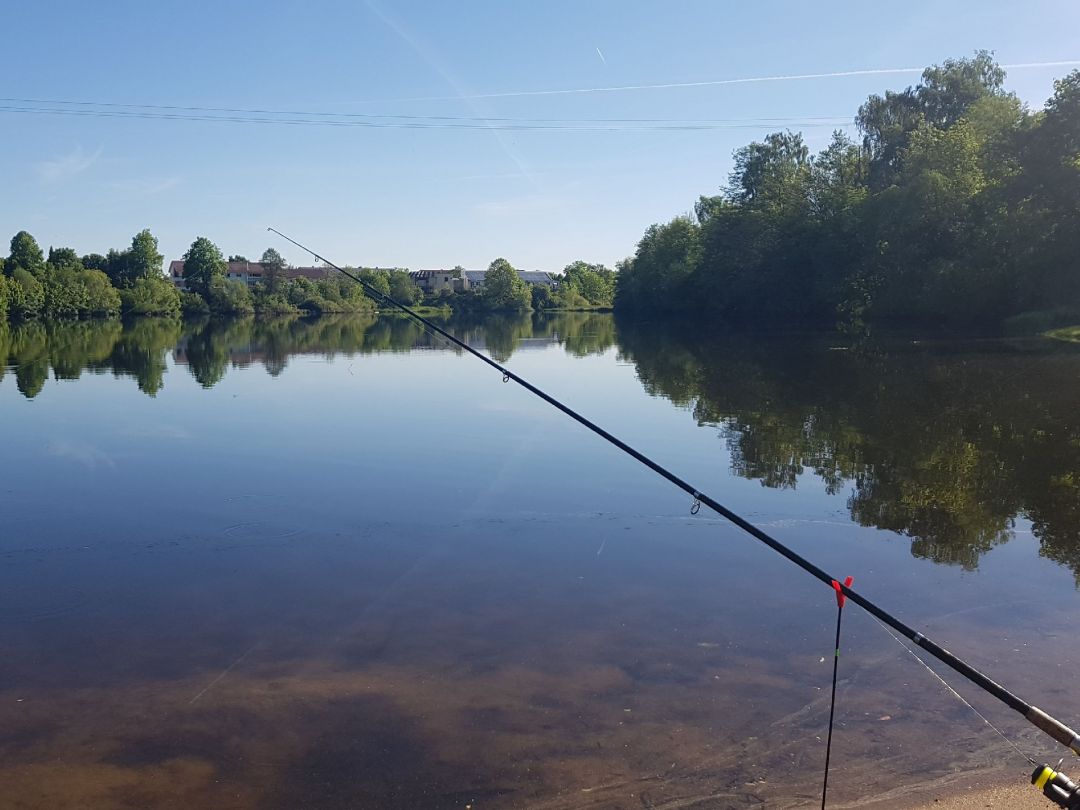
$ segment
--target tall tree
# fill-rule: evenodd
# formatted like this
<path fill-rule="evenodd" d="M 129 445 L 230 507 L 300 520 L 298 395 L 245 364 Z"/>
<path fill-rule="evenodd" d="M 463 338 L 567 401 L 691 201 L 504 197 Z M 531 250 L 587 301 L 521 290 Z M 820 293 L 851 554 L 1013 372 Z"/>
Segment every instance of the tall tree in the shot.
<path fill-rule="evenodd" d="M 100 254 L 93 253 L 84 255 L 81 259 L 84 269 L 98 270 L 107 273 L 108 269 L 108 259 Z"/>
<path fill-rule="evenodd" d="M 494 310 L 527 310 L 531 308 L 531 296 L 527 284 L 522 280 L 513 266 L 503 258 L 498 258 L 491 263 L 485 276 L 481 295 L 488 308 Z"/>
<path fill-rule="evenodd" d="M 422 299 L 422 293 L 408 272 L 404 270 L 391 270 L 389 274 L 389 293 L 395 300 L 410 305 Z"/>
<path fill-rule="evenodd" d="M 916 92 L 922 109 L 923 117 L 933 125 L 946 128 L 956 123 L 965 116 L 970 107 L 984 97 L 1000 94 L 1006 73 L 995 61 L 991 52 L 981 49 L 973 58 L 949 59 L 942 64 L 929 67 L 922 73 L 922 81 Z"/>
<path fill-rule="evenodd" d="M 283 288 L 285 281 L 284 272 L 287 266 L 286 261 L 276 249 L 269 247 L 264 251 L 260 260 L 264 270 L 263 281 L 269 293 L 277 293 Z"/>
<path fill-rule="evenodd" d="M 144 229 L 133 237 L 132 242 L 122 276 L 122 286 L 130 286 L 140 279 L 145 278 L 156 278 L 162 276 L 163 255 L 158 251 L 158 239 L 152 235 L 149 229 Z"/>
<path fill-rule="evenodd" d="M 615 296 L 616 305 L 635 310 L 676 310 L 686 306 L 689 280 L 699 267 L 701 260 L 701 227 L 694 221 L 686 217 L 679 217 L 666 224 L 655 224 L 649 227 L 638 244 L 634 256 L 621 265 L 617 278 Z"/>
<path fill-rule="evenodd" d="M 85 267 L 75 250 L 68 248 L 50 248 L 47 263 L 51 268 L 81 271 Z"/>
<path fill-rule="evenodd" d="M 615 274 L 608 268 L 601 264 L 591 264 L 578 260 L 567 266 L 564 270 L 563 284 L 570 285 L 575 289 L 591 304 L 597 306 L 611 306 L 613 300 L 615 283 Z"/>
<path fill-rule="evenodd" d="M 205 237 L 198 237 L 183 256 L 184 264 L 183 276 L 189 289 L 209 300 L 214 279 L 225 280 L 226 263 L 221 251 L 215 244 Z"/>
<path fill-rule="evenodd" d="M 22 269 L 34 274 L 40 274 L 44 269 L 45 263 L 42 249 L 32 235 L 25 231 L 20 231 L 12 239 L 10 245 L 10 253 L 5 265 L 4 272 L 11 277 L 17 269 Z"/>
<path fill-rule="evenodd" d="M 730 178 L 730 195 L 742 203 L 781 204 L 786 196 L 803 178 L 809 167 L 809 151 L 800 134 L 789 132 L 771 133 L 762 143 L 755 142 L 736 151 L 734 157 L 735 166 Z"/>

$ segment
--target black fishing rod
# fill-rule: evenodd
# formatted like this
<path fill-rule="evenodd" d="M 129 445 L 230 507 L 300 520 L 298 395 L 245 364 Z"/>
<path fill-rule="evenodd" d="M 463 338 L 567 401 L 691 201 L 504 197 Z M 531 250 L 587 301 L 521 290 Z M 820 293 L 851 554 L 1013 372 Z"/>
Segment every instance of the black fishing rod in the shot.
<path fill-rule="evenodd" d="M 372 297 L 394 307 L 417 321 L 427 328 L 501 373 L 504 382 L 513 381 L 557 409 L 670 482 L 694 498 L 692 511 L 695 515 L 703 504 L 798 566 L 825 584 L 833 588 L 872 615 L 1009 707 L 1056 741 L 1080 755 L 1080 735 L 1045 711 L 1025 701 L 980 671 L 860 594 L 761 529 L 754 525 L 658 463 L 613 435 L 595 423 L 413 310 L 302 244 L 271 227 L 269 230 L 356 282 Z"/>

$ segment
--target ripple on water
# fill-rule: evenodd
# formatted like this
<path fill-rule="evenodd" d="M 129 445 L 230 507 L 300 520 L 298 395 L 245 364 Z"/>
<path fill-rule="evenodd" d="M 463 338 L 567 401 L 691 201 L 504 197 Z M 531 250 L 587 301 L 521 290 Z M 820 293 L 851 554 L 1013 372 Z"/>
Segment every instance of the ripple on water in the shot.
<path fill-rule="evenodd" d="M 32 585 L 9 585 L 0 590 L 0 621 L 9 622 L 27 622 L 62 617 L 84 608 L 91 600 L 87 592 L 80 588 L 60 587 L 50 588 L 47 583 L 36 582 Z"/>
<path fill-rule="evenodd" d="M 292 528 L 263 521 L 239 522 L 226 527 L 221 531 L 222 535 L 235 539 L 260 540 L 276 540 L 292 538 L 301 535 L 304 530 L 299 528 Z"/>

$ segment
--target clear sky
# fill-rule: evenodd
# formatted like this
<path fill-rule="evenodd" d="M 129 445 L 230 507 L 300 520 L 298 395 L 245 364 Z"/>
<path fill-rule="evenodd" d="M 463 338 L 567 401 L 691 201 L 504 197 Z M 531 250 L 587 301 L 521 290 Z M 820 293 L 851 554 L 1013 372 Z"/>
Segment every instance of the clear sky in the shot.
<path fill-rule="evenodd" d="M 226 252 L 256 257 L 272 244 L 295 264 L 309 259 L 264 231 L 271 224 L 337 261 L 370 266 L 483 267 L 499 255 L 523 269 L 558 269 L 576 258 L 611 263 L 631 253 L 645 226 L 690 210 L 697 195 L 715 193 L 729 173 L 732 149 L 782 127 L 802 130 L 814 150 L 851 117 L 868 94 L 915 83 L 918 73 L 885 73 L 683 87 L 519 95 L 531 91 L 688 83 L 924 66 L 986 47 L 1005 65 L 1080 60 L 1080 2 L 1069 0 L 859 3 L 585 0 L 520 3 L 506 0 L 305 2 L 277 0 L 55 2 L 10 3 L 0 55 L 0 97 L 15 99 L 330 113 L 351 119 L 293 115 L 303 121 L 349 120 L 350 126 L 248 123 L 160 118 L 11 112 L 25 107 L 189 116 L 276 117 L 265 114 L 174 111 L 0 101 L 0 238 L 26 228 L 46 247 L 68 245 L 83 253 L 122 247 L 144 226 L 155 232 L 167 259 L 178 258 L 196 236 L 208 236 Z M 1012 68 L 1006 86 L 1039 108 L 1068 66 Z M 710 129 L 630 131 L 642 123 L 582 124 L 583 119 L 713 120 Z M 570 130 L 494 129 L 483 118 L 571 121 Z"/>

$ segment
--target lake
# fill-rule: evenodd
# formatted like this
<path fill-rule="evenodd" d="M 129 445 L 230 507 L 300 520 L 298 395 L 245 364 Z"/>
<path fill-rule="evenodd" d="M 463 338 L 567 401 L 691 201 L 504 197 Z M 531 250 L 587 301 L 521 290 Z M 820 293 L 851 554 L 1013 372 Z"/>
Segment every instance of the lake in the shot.
<path fill-rule="evenodd" d="M 0 559 L 0 778 L 5 806 L 24 808 L 493 808 L 818 806 L 837 606 L 831 590 L 706 510 L 692 516 L 690 498 L 487 367 L 400 318 L 329 317 L 317 320 L 28 324 L 0 328 Z M 1075 726 L 1080 717 L 1075 629 L 1080 614 L 1080 347 L 1044 340 L 849 338 L 833 334 L 726 335 L 655 324 L 622 324 L 606 314 L 569 313 L 547 317 L 497 318 L 447 327 L 809 557 L 1022 696 Z M 906 806 L 921 789 L 1027 779 L 1031 767 L 865 612 L 846 607 L 829 806 Z M 1054 764 L 1062 753 L 1024 721 L 940 666 L 937 670 L 1027 754 Z"/>

